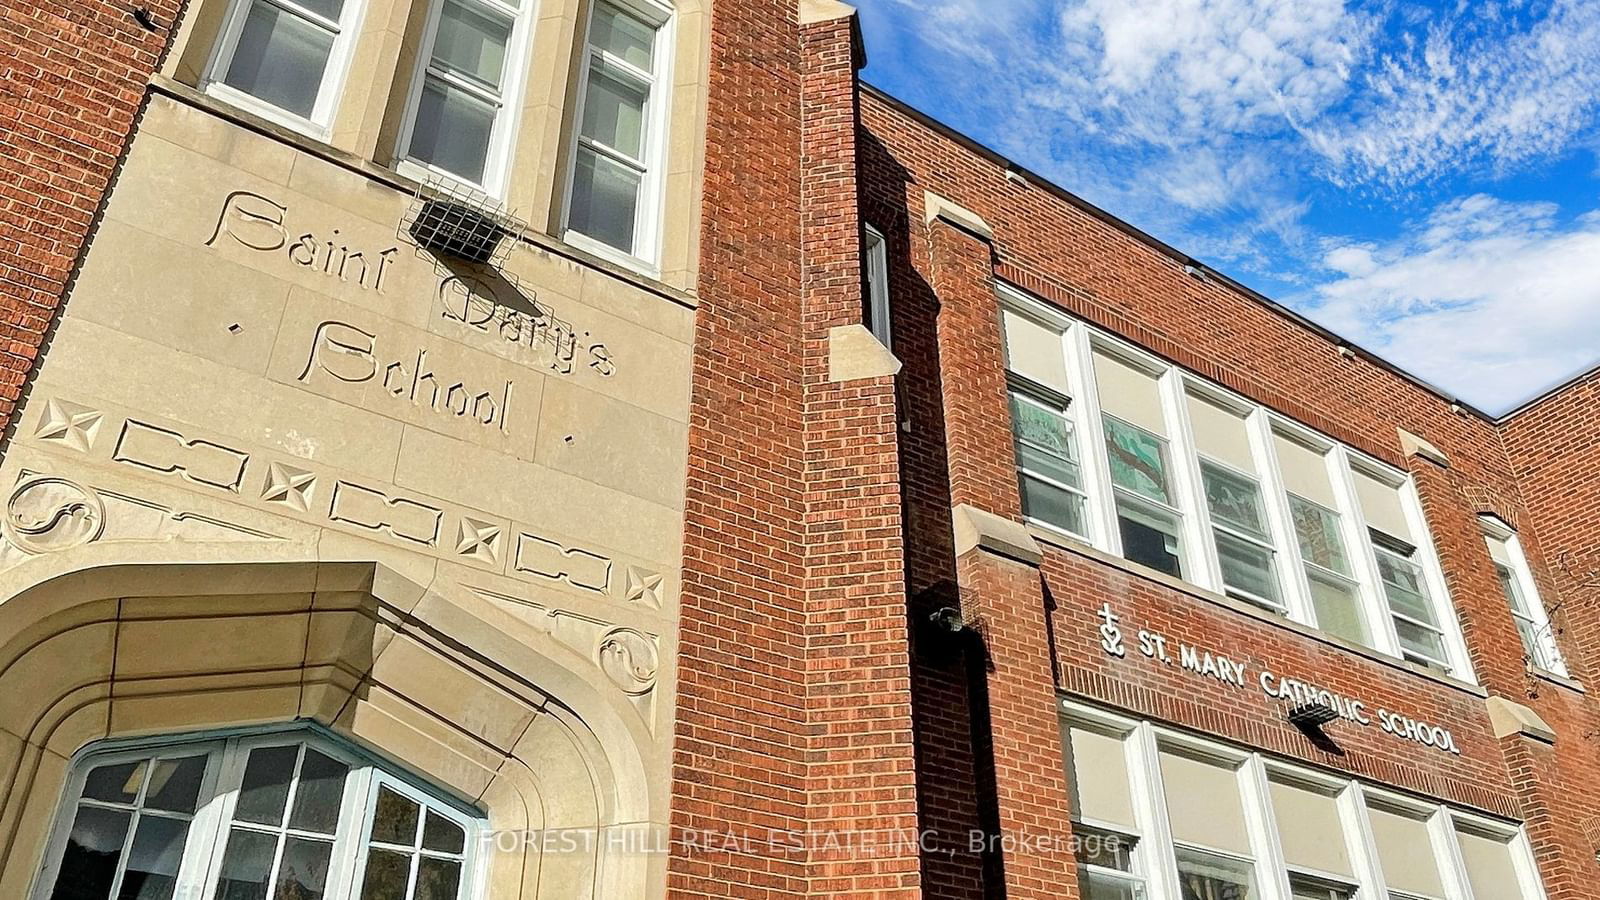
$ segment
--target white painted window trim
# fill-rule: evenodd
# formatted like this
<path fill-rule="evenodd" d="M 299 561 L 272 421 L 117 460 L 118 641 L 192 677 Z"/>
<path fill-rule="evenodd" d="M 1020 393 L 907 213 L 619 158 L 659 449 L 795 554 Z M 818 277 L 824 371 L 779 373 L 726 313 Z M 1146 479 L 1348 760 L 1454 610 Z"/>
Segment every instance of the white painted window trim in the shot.
<path fill-rule="evenodd" d="M 654 0 L 588 0 L 581 33 L 579 68 L 567 157 L 567 179 L 563 188 L 562 221 L 563 241 L 652 278 L 660 275 L 661 236 L 669 140 L 677 17 L 672 5 Z M 572 228 L 570 219 L 580 146 L 588 146 L 600 155 L 641 171 L 642 175 L 635 222 L 634 252 L 617 248 Z M 584 113 L 592 64 L 597 58 L 649 86 L 643 123 L 646 130 L 642 159 L 634 160 L 582 135 Z M 596 3 L 606 2 L 639 17 L 656 28 L 652 54 L 653 70 L 647 72 L 595 48 L 589 40 Z"/>
<path fill-rule="evenodd" d="M 1161 747 L 1178 748 L 1235 768 L 1252 848 L 1254 884 L 1259 900 L 1291 900 L 1290 876 L 1297 875 L 1354 889 L 1358 898 L 1408 898 L 1388 891 L 1366 810 L 1370 803 L 1413 814 L 1427 823 L 1430 842 L 1446 894 L 1437 900 L 1547 900 L 1526 830 L 1522 826 L 1365 783 L 1333 772 L 1316 770 L 1186 732 L 1063 698 L 1058 705 L 1064 740 L 1068 726 L 1083 727 L 1122 738 L 1141 853 L 1135 863 L 1145 880 L 1147 900 L 1179 897 L 1176 847 L 1167 813 L 1159 760 Z M 1273 777 L 1325 791 L 1336 803 L 1355 880 L 1342 875 L 1289 867 L 1284 859 L 1268 785 Z M 1457 825 L 1507 841 L 1523 896 L 1519 898 L 1482 898 L 1473 896 L 1455 833 Z M 1195 845 L 1194 849 L 1243 862 L 1247 857 Z M 1127 834 L 1124 828 L 1083 820 L 1082 825 Z"/>
<path fill-rule="evenodd" d="M 1479 515 L 1479 523 L 1486 540 L 1497 541 L 1503 545 L 1511 562 L 1510 569 L 1515 585 L 1521 592 L 1521 600 L 1526 609 L 1521 615 L 1512 609 L 1513 617 L 1526 619 L 1534 627 L 1538 640 L 1534 665 L 1564 677 L 1569 675 L 1563 656 L 1557 643 L 1547 609 L 1533 577 L 1531 568 L 1516 530 L 1495 516 Z"/>
<path fill-rule="evenodd" d="M 47 900 L 55 882 L 88 775 L 97 767 L 131 760 L 208 755 L 175 886 L 175 896 L 213 900 L 249 752 L 256 747 L 292 744 L 312 748 L 349 766 L 324 891 L 329 900 L 358 896 L 377 785 L 385 784 L 464 828 L 464 851 L 457 900 L 479 897 L 485 881 L 487 857 L 480 847 L 485 821 L 468 813 L 455 801 L 423 789 L 404 776 L 383 768 L 383 764 L 317 728 L 299 728 L 209 735 L 168 735 L 135 740 L 116 740 L 91 745 L 73 756 L 64 792 L 58 800 L 44 857 L 36 870 L 29 896 L 35 900 Z M 125 837 L 124 852 L 132 844 L 137 821 L 133 821 Z M 298 777 L 285 798 L 286 809 L 292 809 Z M 264 833 L 284 832 L 274 825 L 247 829 Z"/>
<path fill-rule="evenodd" d="M 199 86 L 202 91 L 277 124 L 320 141 L 327 139 L 346 82 L 366 7 L 366 0 L 345 0 L 338 21 L 329 20 L 291 0 L 233 0 L 211 52 Z M 243 29 L 251 9 L 257 3 L 267 4 L 336 33 L 311 117 L 304 117 L 280 108 L 225 83 L 226 74 L 233 61 Z"/>
<path fill-rule="evenodd" d="M 885 235 L 870 224 L 864 224 L 863 258 L 862 262 L 866 276 L 865 281 L 868 292 L 868 308 L 871 319 L 871 331 L 883 346 L 892 350 L 892 330 L 887 255 L 887 245 Z"/>
<path fill-rule="evenodd" d="M 433 66 L 433 54 L 445 0 L 429 0 L 428 17 L 411 82 L 397 144 L 395 168 L 400 174 L 419 180 L 438 179 L 462 185 L 501 200 L 506 196 L 511 160 L 516 141 L 538 0 L 521 0 L 515 4 L 497 0 L 454 0 L 487 15 L 513 21 L 506 48 L 501 89 L 498 97 L 481 86 Z M 475 181 L 412 158 L 408 155 L 416 124 L 425 83 L 430 75 L 451 87 L 462 90 L 481 100 L 497 104 L 481 181 Z"/>

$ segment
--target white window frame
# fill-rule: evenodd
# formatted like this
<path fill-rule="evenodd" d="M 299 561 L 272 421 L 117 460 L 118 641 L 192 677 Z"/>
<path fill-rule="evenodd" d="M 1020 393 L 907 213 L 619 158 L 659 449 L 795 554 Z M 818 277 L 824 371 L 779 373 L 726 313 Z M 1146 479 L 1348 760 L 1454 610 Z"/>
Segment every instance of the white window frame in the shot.
<path fill-rule="evenodd" d="M 318 140 L 327 140 L 345 84 L 368 0 L 344 0 L 339 20 L 333 21 L 291 0 L 233 0 L 211 52 L 200 87 L 202 91 L 275 123 Z M 287 13 L 310 22 L 335 34 L 312 114 L 307 118 L 282 109 L 228 84 L 224 80 L 237 52 L 239 40 L 251 9 L 258 3 L 274 6 Z"/>
<path fill-rule="evenodd" d="M 504 199 L 509 179 L 509 171 L 521 115 L 522 97 L 528 69 L 532 27 L 537 15 L 539 0 L 521 0 L 515 5 L 499 0 L 451 0 L 488 16 L 512 20 L 512 27 L 505 50 L 504 70 L 499 98 L 472 81 L 433 65 L 433 54 L 445 0 L 426 0 L 429 4 L 426 26 L 413 73 L 396 149 L 395 169 L 402 175 L 421 181 L 436 179 L 465 186 L 493 198 Z M 408 156 L 417 121 L 426 81 L 431 76 L 452 88 L 467 92 L 477 99 L 497 105 L 481 181 L 475 181 Z"/>
<path fill-rule="evenodd" d="M 1251 846 L 1254 887 L 1259 900 L 1292 900 L 1291 877 L 1300 877 L 1355 891 L 1357 900 L 1408 900 L 1407 895 L 1387 891 L 1366 809 L 1370 803 L 1403 811 L 1427 822 L 1429 837 L 1446 895 L 1437 900 L 1509 900 L 1473 896 L 1455 835 L 1457 825 L 1508 841 L 1524 900 L 1547 900 L 1526 830 L 1523 826 L 1319 770 L 1062 697 L 1057 707 L 1064 726 L 1084 728 L 1123 738 L 1141 854 L 1135 860 L 1144 879 L 1147 900 L 1179 896 L 1176 849 L 1167 812 L 1158 755 L 1162 747 L 1180 749 L 1235 768 Z M 1335 799 L 1353 876 L 1288 867 L 1279 838 L 1269 784 L 1273 778 L 1313 788 Z M 1096 830 L 1127 834 L 1125 828 L 1085 819 L 1082 824 Z M 1185 845 L 1201 852 L 1244 862 L 1246 857 L 1196 845 Z"/>
<path fill-rule="evenodd" d="M 479 898 L 484 885 L 487 859 L 480 845 L 486 822 L 480 815 L 466 812 L 463 804 L 436 791 L 425 789 L 339 738 L 315 727 L 105 741 L 91 745 L 73 756 L 65 789 L 58 802 L 45 853 L 36 871 L 29 898 L 47 900 L 55 884 L 88 775 L 100 766 L 142 759 L 207 755 L 206 769 L 189 828 L 175 888 L 175 896 L 213 900 L 250 751 L 259 747 L 298 744 L 349 766 L 335 835 L 331 845 L 325 897 L 343 899 L 359 896 L 377 787 L 384 784 L 462 827 L 464 835 L 459 899 Z M 296 836 L 296 828 L 252 825 L 243 830 Z M 124 841 L 124 853 L 131 844 L 138 821 L 132 821 Z M 285 800 L 286 810 L 293 807 L 296 779 Z M 272 871 L 277 869 L 284 846 L 281 841 Z"/>
<path fill-rule="evenodd" d="M 885 234 L 870 224 L 864 224 L 863 257 L 862 262 L 865 272 L 865 283 L 868 294 L 866 307 L 870 316 L 870 331 L 884 347 L 892 350 L 892 330 L 887 255 L 887 244 Z"/>
<path fill-rule="evenodd" d="M 1274 445 L 1275 432 L 1310 447 L 1323 458 L 1350 572 L 1346 574 L 1315 567 L 1327 577 L 1354 588 L 1371 649 L 1400 660 L 1405 659 L 1377 567 L 1376 552 L 1354 488 L 1353 472 L 1367 473 L 1397 488 L 1409 529 L 1418 540 L 1414 562 L 1420 567 L 1446 651 L 1445 672 L 1461 681 L 1475 680 L 1461 629 L 1410 474 L 1395 469 L 1069 315 L 1013 285 L 999 283 L 996 290 L 1000 306 L 1060 332 L 1070 395 L 1067 411 L 1076 428 L 1083 486 L 1088 502 L 1086 534 L 1074 534 L 1050 523 L 1028 518 L 1031 525 L 1119 557 L 1124 556 L 1117 516 L 1117 500 L 1121 493 L 1179 519 L 1182 580 L 1226 597 L 1212 518 L 1204 491 L 1201 460 L 1251 478 L 1261 489 L 1282 605 L 1267 604 L 1267 598 L 1229 598 L 1314 628 L 1318 627 L 1306 560 L 1302 558 Z M 1156 378 L 1162 406 L 1172 503 L 1164 504 L 1112 485 L 1093 355 L 1097 350 Z M 1256 472 L 1248 473 L 1198 452 L 1185 398 L 1189 392 L 1243 416 Z M 1035 386 L 1031 379 L 1008 371 L 1010 383 Z M 1043 396 L 1058 396 L 1060 391 L 1041 385 L 1036 388 Z M 1251 543 L 1267 548 L 1258 538 L 1246 536 Z"/>
<path fill-rule="evenodd" d="M 1508 568 L 1513 587 L 1519 594 L 1518 598 L 1524 608 L 1520 610 L 1507 598 L 1513 618 L 1529 623 L 1535 635 L 1536 647 L 1525 649 L 1533 655 L 1531 662 L 1535 667 L 1568 678 L 1568 671 L 1554 633 L 1554 629 L 1532 573 L 1531 568 L 1516 530 L 1494 515 L 1482 514 L 1478 520 L 1486 541 L 1496 541 L 1504 547 L 1511 564 Z M 1496 560 L 1490 560 L 1498 568 L 1502 565 Z"/>
<path fill-rule="evenodd" d="M 601 257 L 653 277 L 660 275 L 661 225 L 664 207 L 666 154 L 669 141 L 677 16 L 674 6 L 652 0 L 585 0 L 577 89 L 567 156 L 567 175 L 563 191 L 562 232 L 564 241 Z M 580 232 L 571 226 L 572 203 L 580 147 L 587 147 L 602 156 L 641 172 L 640 195 L 636 211 L 634 239 L 635 251 L 626 251 Z M 582 136 L 583 122 L 592 65 L 597 59 L 649 87 L 643 119 L 646 131 L 641 160 L 631 160 L 625 154 Z M 653 71 L 647 72 L 600 50 L 590 42 L 594 9 L 602 1 L 637 16 L 656 28 L 652 52 Z"/>
<path fill-rule="evenodd" d="M 1035 406 L 1061 418 L 1067 425 L 1072 443 L 1077 452 L 1077 464 L 1081 481 L 1084 476 L 1084 463 L 1081 435 L 1074 420 L 1071 399 L 1048 387 L 1033 381 L 1016 372 L 1008 372 L 1008 399 L 1013 396 L 1021 403 Z M 1024 475 L 1079 498 L 1082 503 L 1084 525 L 1090 524 L 1090 498 L 1084 487 L 1071 485 L 1047 474 L 1028 468 L 1019 456 L 1015 459 L 1015 468 L 1019 476 L 1019 493 Z M 1087 535 L 1076 532 L 1059 524 L 1028 515 L 1024 509 L 1024 518 L 1079 540 L 1088 540 Z M 1019 442 L 1013 421 L 1013 444 Z"/>

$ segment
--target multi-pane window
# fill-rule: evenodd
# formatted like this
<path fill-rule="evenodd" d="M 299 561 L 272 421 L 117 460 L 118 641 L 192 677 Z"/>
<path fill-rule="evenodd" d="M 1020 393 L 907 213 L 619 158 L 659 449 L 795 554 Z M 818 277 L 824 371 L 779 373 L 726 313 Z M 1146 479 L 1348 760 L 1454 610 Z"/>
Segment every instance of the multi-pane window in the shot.
<path fill-rule="evenodd" d="M 404 163 L 495 194 L 503 192 L 515 109 L 514 87 L 520 80 L 528 9 L 535 0 L 435 0 L 420 58 L 420 68 L 413 88 L 401 146 Z"/>
<path fill-rule="evenodd" d="M 237 0 L 229 11 L 210 68 L 207 89 L 293 127 L 321 130 L 330 122 L 354 38 L 362 0 Z"/>
<path fill-rule="evenodd" d="M 1124 557 L 1175 577 L 1184 576 L 1183 516 L 1174 479 L 1173 463 L 1158 377 L 1098 347 L 1093 354 L 1093 365 L 1103 419 L 1105 448 Z"/>
<path fill-rule="evenodd" d="M 180 896 L 224 900 L 463 900 L 470 896 L 470 836 L 477 822 L 333 743 L 300 732 L 177 744 L 157 749 L 107 752 L 88 756 L 76 767 L 35 894 L 36 900 L 172 900 Z"/>
<path fill-rule="evenodd" d="M 1532 854 L 1519 826 L 1274 760 L 1255 753 L 1075 703 L 1063 702 L 1063 738 L 1080 881 L 1089 900 L 1128 900 L 1148 897 L 1181 900 L 1253 900 L 1264 897 L 1312 900 L 1383 898 L 1390 900 L 1458 900 L 1450 885 L 1468 885 L 1478 900 L 1535 900 L 1542 897 Z"/>
<path fill-rule="evenodd" d="M 891 347 L 890 301 L 888 275 L 887 249 L 884 234 L 868 224 L 864 229 L 864 255 L 863 264 L 866 293 L 863 313 L 867 327 L 883 346 Z"/>
<path fill-rule="evenodd" d="M 1564 675 L 1566 671 L 1546 612 L 1540 600 L 1528 566 L 1514 531 L 1498 519 L 1491 516 L 1481 516 L 1480 521 L 1501 588 L 1518 631 L 1529 663 L 1539 668 Z"/>
<path fill-rule="evenodd" d="M 626 7 L 602 0 L 596 0 L 591 9 L 584 58 L 567 218 L 568 230 L 627 256 L 650 261 L 655 255 L 661 128 L 656 112 L 664 102 L 663 55 L 660 38 L 669 13 L 650 4 Z"/>
<path fill-rule="evenodd" d="M 1470 666 L 1407 475 L 1083 324 L 1009 286 L 1002 286 L 1002 319 L 1020 492 L 1026 519 L 1140 565 L 1399 658 L 1470 679 Z"/>

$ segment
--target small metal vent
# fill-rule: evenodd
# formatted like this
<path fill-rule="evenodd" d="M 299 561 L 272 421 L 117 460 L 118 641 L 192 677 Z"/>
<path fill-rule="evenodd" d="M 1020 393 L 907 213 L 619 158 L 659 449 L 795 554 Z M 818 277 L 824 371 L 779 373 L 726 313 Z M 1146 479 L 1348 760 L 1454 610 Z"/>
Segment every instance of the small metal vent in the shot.
<path fill-rule="evenodd" d="M 1339 718 L 1339 713 L 1331 706 L 1321 703 L 1306 703 L 1292 707 L 1288 714 L 1289 721 L 1298 727 L 1319 729 L 1324 725 Z"/>
<path fill-rule="evenodd" d="M 401 224 L 401 232 L 419 248 L 441 257 L 449 257 L 474 264 L 500 267 L 524 230 L 524 225 L 504 210 L 502 203 L 480 192 L 444 180 L 431 180 L 419 188 Z"/>

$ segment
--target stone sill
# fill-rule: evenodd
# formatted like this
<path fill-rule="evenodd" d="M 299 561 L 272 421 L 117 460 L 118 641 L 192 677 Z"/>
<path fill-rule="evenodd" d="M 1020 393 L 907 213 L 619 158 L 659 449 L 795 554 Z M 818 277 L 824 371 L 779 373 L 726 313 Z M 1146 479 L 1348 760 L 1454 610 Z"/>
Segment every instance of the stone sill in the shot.
<path fill-rule="evenodd" d="M 1551 683 L 1555 685 L 1580 694 L 1586 693 L 1580 682 L 1567 676 L 1536 666 L 1530 666 L 1528 670 L 1531 674 L 1540 679 Z"/>
<path fill-rule="evenodd" d="M 1247 603 L 1208 590 L 1137 563 L 1105 553 L 1068 535 L 1030 522 L 1027 528 L 1036 539 L 1052 548 L 1073 553 L 1197 599 L 1249 617 L 1265 624 L 1288 631 L 1334 648 L 1480 698 L 1487 698 L 1488 692 L 1479 686 L 1345 640 L 1309 626 L 1278 616 Z"/>
<path fill-rule="evenodd" d="M 214 97 L 167 76 L 156 73 L 149 81 L 151 91 L 207 113 L 374 181 L 382 183 L 405 195 L 414 195 L 422 183 L 398 172 L 345 152 Z M 524 236 L 525 243 L 627 282 L 669 301 L 691 309 L 699 307 L 697 297 L 633 269 L 538 230 L 531 226 Z"/>

